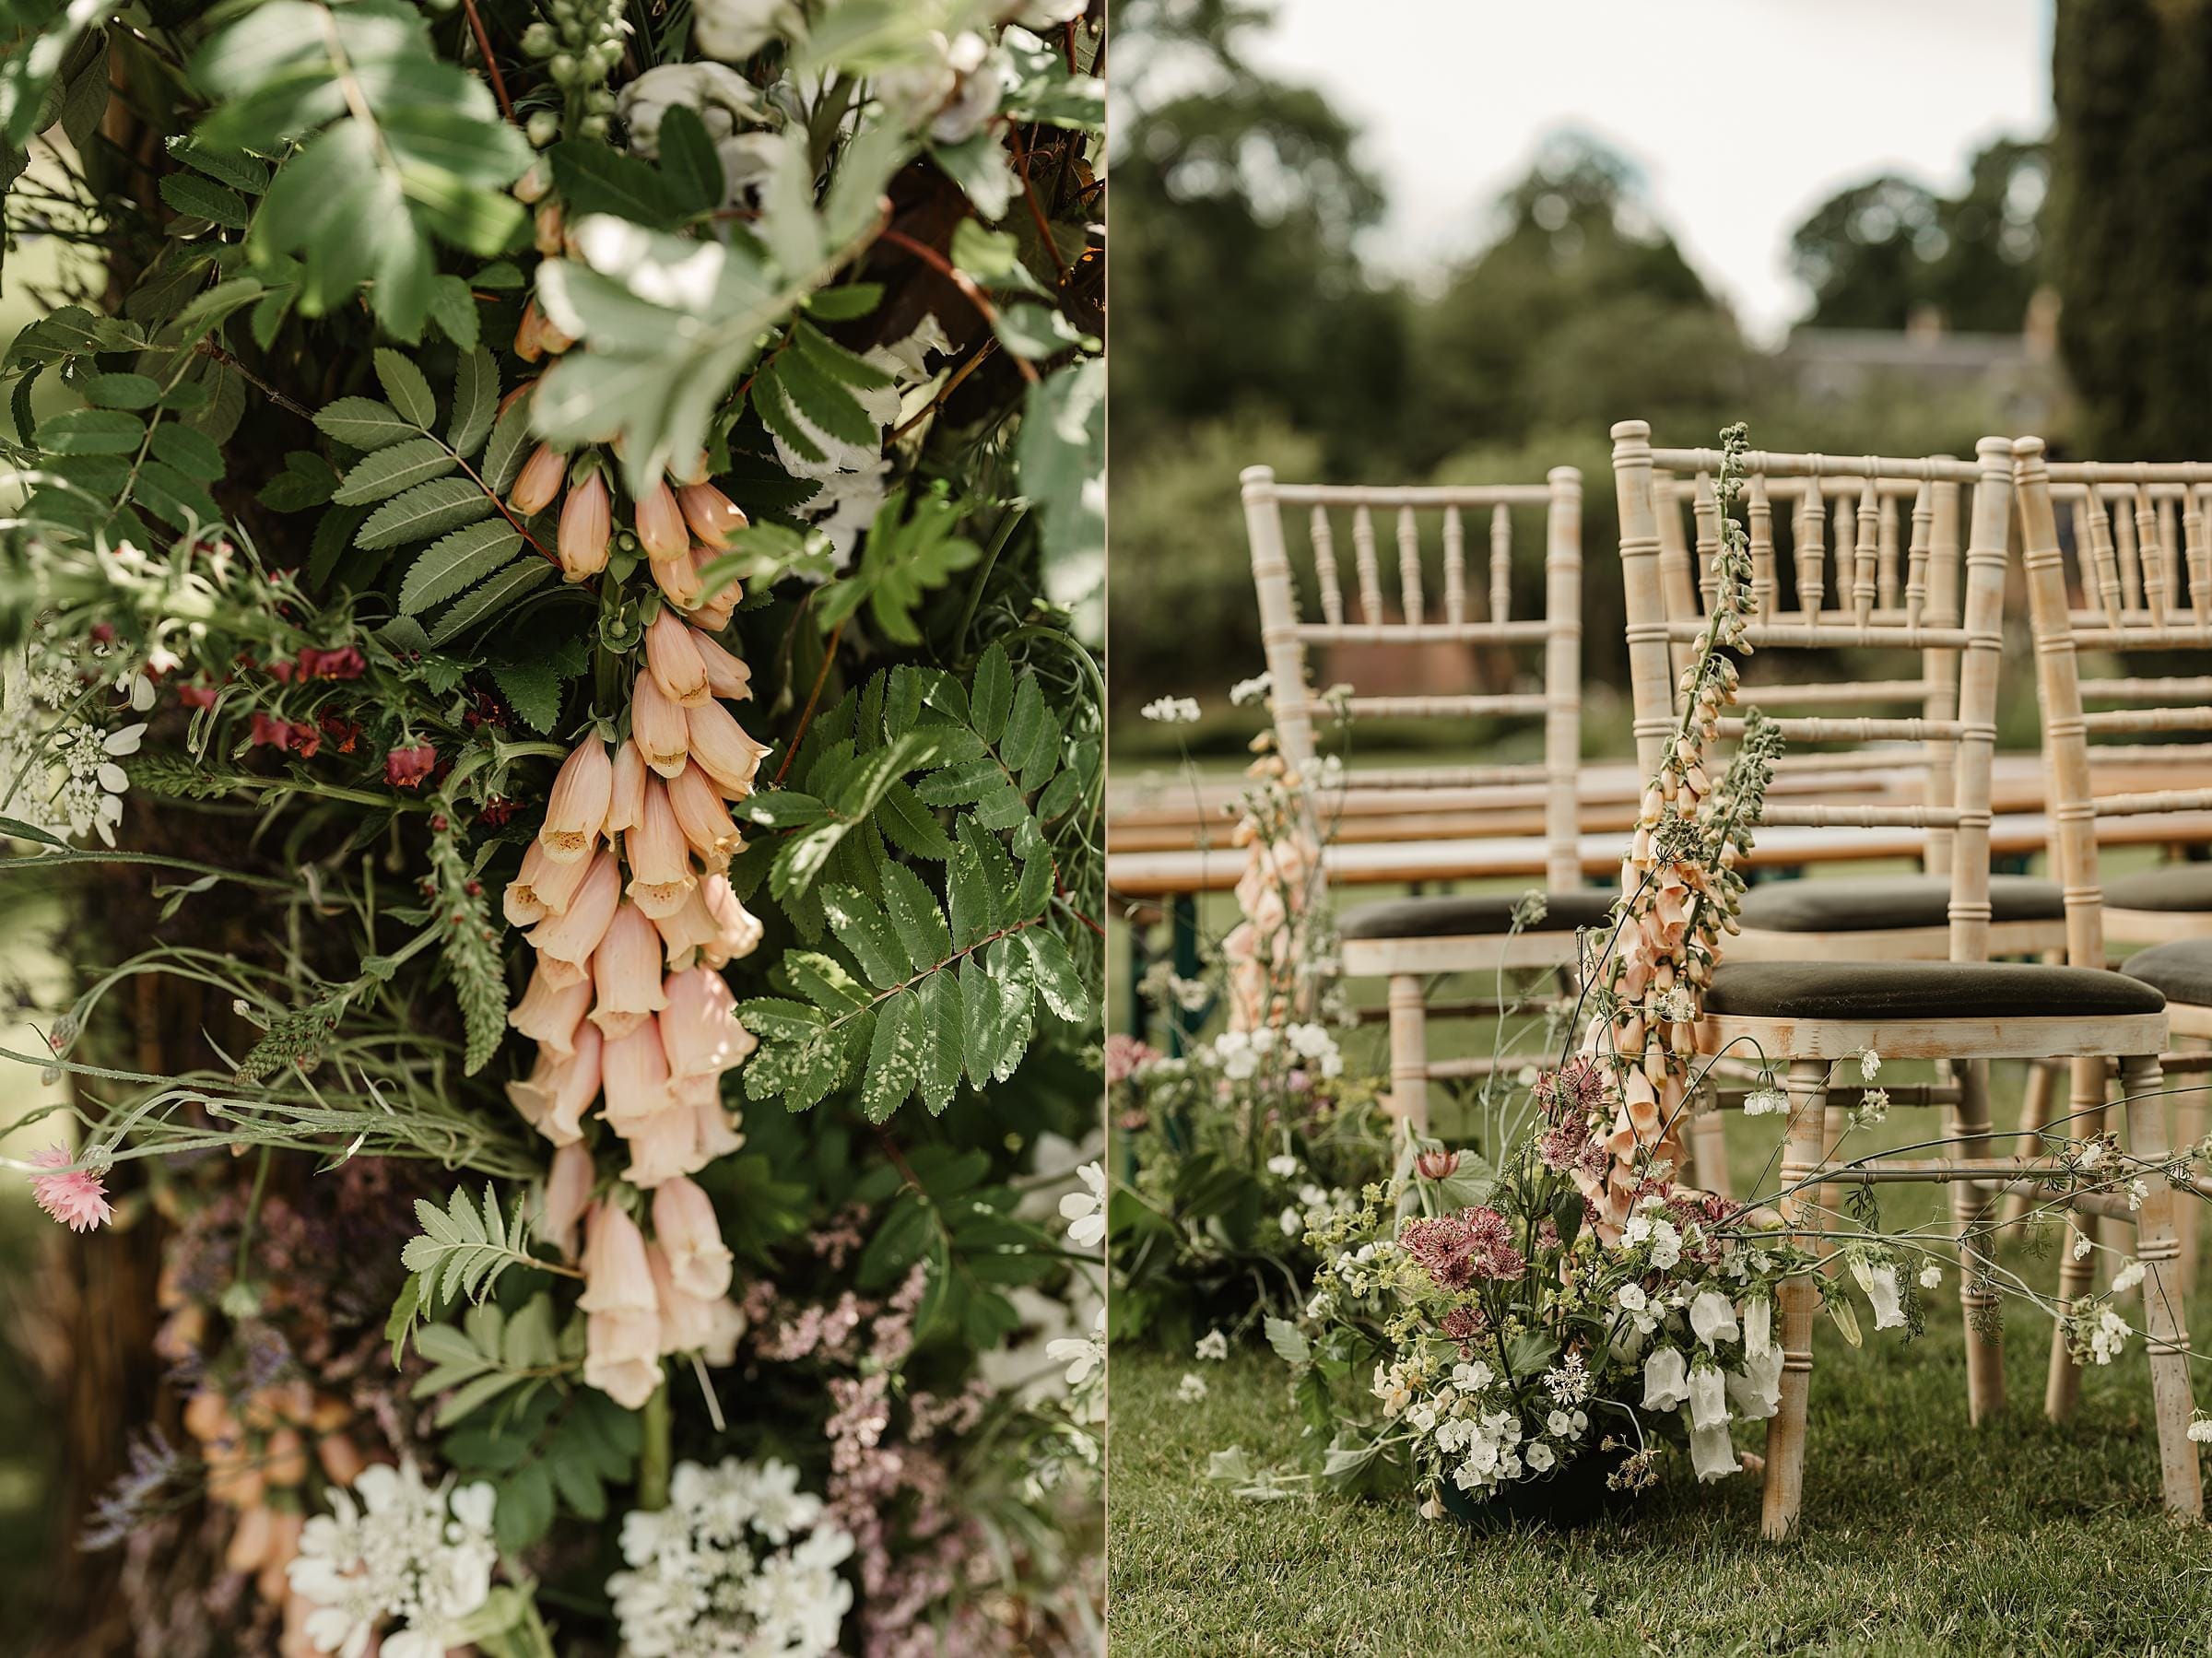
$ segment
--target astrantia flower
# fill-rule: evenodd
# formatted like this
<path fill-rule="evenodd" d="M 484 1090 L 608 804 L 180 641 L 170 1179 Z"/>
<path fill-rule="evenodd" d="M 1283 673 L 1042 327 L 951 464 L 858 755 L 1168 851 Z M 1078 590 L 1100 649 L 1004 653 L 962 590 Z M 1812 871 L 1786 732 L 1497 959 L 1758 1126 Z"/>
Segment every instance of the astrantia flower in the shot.
<path fill-rule="evenodd" d="M 50 1217 L 79 1233 L 112 1221 L 113 1211 L 105 1195 L 103 1180 L 97 1172 L 67 1169 L 73 1159 L 67 1150 L 56 1145 L 31 1154 L 29 1161 L 38 1167 L 64 1171 L 39 1175 L 32 1182 L 32 1194 L 37 1204 Z"/>
<path fill-rule="evenodd" d="M 1407 1224 L 1399 1241 L 1441 1289 L 1464 1289 L 1477 1278 L 1516 1278 L 1524 1272 L 1524 1259 L 1512 1242 L 1510 1225 L 1496 1210 L 1478 1206 L 1451 1216 L 1418 1219 Z"/>
<path fill-rule="evenodd" d="M 489 1599 L 498 1553 L 492 1535 L 494 1492 L 488 1485 L 427 1487 L 410 1458 L 398 1467 L 372 1466 L 361 1472 L 351 1491 L 331 1487 L 332 1513 L 309 1519 L 287 1573 L 293 1593 L 317 1608 L 306 1618 L 305 1630 L 316 1651 L 359 1655 L 382 1630 L 381 1652 L 388 1658 L 435 1658 L 468 1639 L 464 1623 Z"/>
<path fill-rule="evenodd" d="M 772 1458 L 757 1465 L 730 1458 L 712 1469 L 687 1461 L 673 1471 L 667 1508 L 624 1516 L 620 1545 L 629 1569 L 614 1574 L 607 1582 L 626 1653 L 634 1658 L 746 1658 L 772 1653 L 781 1658 L 823 1658 L 835 1650 L 853 1593 L 837 1570 L 854 1549 L 852 1535 L 825 1519 L 821 1499 L 797 1490 L 797 1470 Z"/>
<path fill-rule="evenodd" d="M 1080 1167 L 1077 1171 L 1088 1190 L 1068 1194 L 1060 1199 L 1059 1213 L 1069 1222 L 1068 1240 L 1077 1248 L 1088 1250 L 1100 1242 L 1107 1229 L 1104 1210 L 1106 1185 L 1102 1165 L 1095 1161 Z"/>

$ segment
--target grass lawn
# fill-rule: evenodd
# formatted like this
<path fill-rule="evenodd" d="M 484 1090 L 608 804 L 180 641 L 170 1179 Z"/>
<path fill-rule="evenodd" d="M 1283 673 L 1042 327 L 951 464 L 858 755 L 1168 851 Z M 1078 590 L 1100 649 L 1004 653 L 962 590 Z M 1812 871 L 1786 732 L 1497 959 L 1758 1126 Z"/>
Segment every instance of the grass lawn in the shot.
<path fill-rule="evenodd" d="M 1210 1452 L 1241 1444 L 1257 1464 L 1306 1464 L 1284 1367 L 1248 1335 L 1225 1365 L 1117 1347 L 1110 1370 L 1109 1574 L 1112 1651 L 1122 1654 L 1677 1653 L 2203 1653 L 2212 1647 L 2212 1529 L 2172 1527 L 2160 1512 L 2147 1371 L 2140 1345 L 2112 1368 L 2087 1371 L 2077 1417 L 2054 1427 L 2040 1412 L 2050 1326 L 2024 1306 L 2007 1306 L 2007 1411 L 1977 1431 L 1965 1421 L 1963 1347 L 1954 1275 L 1947 1273 L 1922 1340 L 1908 1346 L 1886 1331 L 1854 1352 L 1824 1319 L 1817 1330 L 1804 1537 L 1782 1547 L 1759 1542 L 1758 1482 L 1747 1475 L 1700 1487 L 1677 1458 L 1661 1487 L 1618 1514 L 1578 1534 L 1473 1537 L 1450 1523 L 1422 1523 L 1406 1504 L 1318 1497 L 1262 1504 L 1237 1499 L 1202 1477 Z M 1739 1190 L 1746 1189 L 1777 1131 L 1739 1120 L 1729 1124 Z M 1892 1187 L 1893 1224 L 1936 1210 L 1940 1194 Z M 2212 1273 L 2203 1274 L 2191 1327 L 2212 1330 Z M 1210 1382 L 1202 1403 L 1178 1402 L 1177 1382 L 1194 1369 Z M 2054 1260 L 2013 1260 L 2038 1285 L 2055 1278 Z M 1888 1131 L 1927 1132 L 1928 1114 L 1897 1111 Z M 1755 1429 L 1738 1431 L 1742 1449 L 1759 1449 Z"/>

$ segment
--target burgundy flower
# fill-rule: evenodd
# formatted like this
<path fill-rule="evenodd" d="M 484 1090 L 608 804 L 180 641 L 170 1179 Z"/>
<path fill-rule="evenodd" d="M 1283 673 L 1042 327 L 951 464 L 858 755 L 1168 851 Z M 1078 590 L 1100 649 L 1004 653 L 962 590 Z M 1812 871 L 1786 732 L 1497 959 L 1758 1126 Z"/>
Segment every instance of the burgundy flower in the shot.
<path fill-rule="evenodd" d="M 1477 1207 L 1445 1217 L 1423 1218 L 1408 1224 L 1399 1240 L 1439 1288 L 1453 1290 L 1464 1289 L 1477 1278 L 1509 1278 L 1520 1276 L 1525 1262 L 1512 1242 L 1510 1226 L 1502 1216 L 1488 1207 Z"/>
<path fill-rule="evenodd" d="M 1416 1166 L 1421 1178 L 1433 1182 L 1441 1182 L 1456 1172 L 1460 1159 L 1457 1152 L 1447 1147 L 1422 1151 L 1417 1158 Z"/>
<path fill-rule="evenodd" d="M 412 789 L 417 788 L 430 775 L 436 765 L 437 754 L 433 745 L 426 743 L 411 747 L 395 747 L 389 752 L 385 767 L 386 782 L 394 786 Z"/>
<path fill-rule="evenodd" d="M 1482 1334 L 1488 1323 L 1479 1309 L 1463 1305 L 1453 1307 L 1445 1314 L 1441 1325 L 1441 1334 L 1447 1338 L 1465 1344 L 1470 1342 Z"/>
<path fill-rule="evenodd" d="M 181 706 L 196 709 L 213 707 L 218 698 L 220 688 L 212 684 L 185 684 L 176 687 L 176 698 Z"/>
<path fill-rule="evenodd" d="M 292 722 L 275 718 L 257 711 L 251 716 L 250 743 L 253 746 L 273 747 L 282 752 L 294 752 L 303 758 L 311 758 L 320 749 L 321 733 L 315 726 L 304 722 Z"/>
<path fill-rule="evenodd" d="M 310 647 L 302 649 L 299 654 L 298 666 L 300 675 L 306 679 L 349 680 L 360 678 L 366 668 L 365 658 L 356 647 L 348 646 L 328 651 Z"/>

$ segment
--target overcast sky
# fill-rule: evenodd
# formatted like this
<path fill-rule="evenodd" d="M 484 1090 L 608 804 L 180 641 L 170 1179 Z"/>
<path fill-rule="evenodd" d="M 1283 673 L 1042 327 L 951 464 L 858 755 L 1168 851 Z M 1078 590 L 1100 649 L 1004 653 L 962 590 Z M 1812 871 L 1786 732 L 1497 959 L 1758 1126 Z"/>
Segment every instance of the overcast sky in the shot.
<path fill-rule="evenodd" d="M 1729 298 L 1752 333 L 1772 339 L 1803 312 L 1807 298 L 1788 272 L 1787 240 L 1796 224 L 1840 186 L 1888 170 L 1956 188 L 1974 150 L 1992 136 L 2041 135 L 2050 123 L 2049 0 L 1279 0 L 1277 27 L 1251 40 L 1254 57 L 1275 74 L 1319 85 L 1366 133 L 1363 159 L 1388 184 L 1392 214 L 1370 250 L 1380 265 L 1416 276 L 1481 244 L 1491 201 L 1524 171 L 1541 138 L 1564 127 L 1591 132 L 1642 167 L 1657 212 L 1707 280 Z"/>

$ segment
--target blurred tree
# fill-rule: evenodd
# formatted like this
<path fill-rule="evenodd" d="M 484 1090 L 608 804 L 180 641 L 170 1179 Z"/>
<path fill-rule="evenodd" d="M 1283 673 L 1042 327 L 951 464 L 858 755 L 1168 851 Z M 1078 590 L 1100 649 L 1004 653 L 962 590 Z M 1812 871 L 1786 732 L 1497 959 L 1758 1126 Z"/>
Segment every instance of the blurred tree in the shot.
<path fill-rule="evenodd" d="M 1795 229 L 1791 243 L 1792 269 L 1813 292 L 1812 326 L 1901 330 L 1923 306 L 1936 311 L 1948 328 L 1964 332 L 2018 333 L 2042 272 L 2039 218 L 2046 191 L 2048 150 L 2042 143 L 2001 137 L 1972 158 L 1966 189 L 1957 197 L 1943 197 L 1916 181 L 1887 173 L 1839 191 Z"/>
<path fill-rule="evenodd" d="M 2212 442 L 2212 4 L 2206 0 L 2057 0 L 2053 72 L 2057 125 L 2053 164 L 2052 263 L 2062 302 L 2060 338 L 2065 361 L 2082 405 L 2082 439 L 2091 453 L 2145 459 L 2202 458 Z"/>
<path fill-rule="evenodd" d="M 1419 416 L 1408 445 L 1424 466 L 1462 446 L 1554 431 L 1599 429 L 1630 413 L 1677 427 L 1691 420 L 1701 428 L 1741 395 L 1747 353 L 1734 323 L 1651 213 L 1630 163 L 1587 136 L 1562 134 L 1545 144 L 1529 173 L 1500 198 L 1497 238 L 1455 273 L 1417 320 Z"/>

